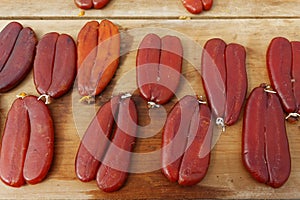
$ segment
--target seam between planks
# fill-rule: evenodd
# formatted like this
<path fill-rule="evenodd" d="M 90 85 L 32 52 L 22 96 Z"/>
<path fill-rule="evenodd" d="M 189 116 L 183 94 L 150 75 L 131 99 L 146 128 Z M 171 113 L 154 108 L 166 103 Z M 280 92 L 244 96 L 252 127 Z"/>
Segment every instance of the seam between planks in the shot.
<path fill-rule="evenodd" d="M 104 19 L 104 18 L 116 20 L 184 20 L 214 20 L 218 19 L 223 20 L 239 20 L 256 19 L 270 19 L 274 20 L 279 19 L 300 19 L 300 16 L 246 16 L 200 16 L 165 16 L 167 17 L 161 16 L 154 17 L 152 16 L 138 16 L 134 17 L 128 16 L 81 16 L 83 17 L 75 16 L 7 16 L 9 17 L 4 16 L 0 16 L 0 20 L 87 20 Z M 179 19 L 182 18 L 182 17 L 187 19 Z"/>

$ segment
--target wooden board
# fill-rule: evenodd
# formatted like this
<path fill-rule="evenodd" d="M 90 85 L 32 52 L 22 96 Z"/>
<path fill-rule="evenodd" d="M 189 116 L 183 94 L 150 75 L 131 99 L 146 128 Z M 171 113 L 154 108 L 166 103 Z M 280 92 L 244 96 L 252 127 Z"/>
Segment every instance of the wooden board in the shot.
<path fill-rule="evenodd" d="M 233 0 L 229 1 L 223 0 L 215 0 L 213 8 L 208 12 L 204 12 L 200 15 L 193 15 L 186 11 L 180 0 L 112 0 L 105 9 L 99 10 L 91 10 L 87 11 L 85 17 L 88 18 L 98 17 L 131 18 L 149 18 L 153 19 L 162 18 L 177 18 L 180 16 L 190 16 L 193 18 L 220 18 L 218 17 L 226 18 L 231 17 L 235 18 L 246 17 L 254 18 L 259 17 L 282 17 L 286 18 L 293 17 L 299 18 L 300 13 L 298 0 L 266 0 L 262 1 L 254 0 Z M 68 18 L 78 18 L 78 13 L 81 11 L 75 5 L 72 0 L 49 0 L 46 2 L 41 3 L 40 1 L 32 0 L 26 0 L 26 4 L 24 0 L 15 0 L 13 3 L 9 0 L 4 0 L 0 1 L 1 9 L 0 17 L 5 18 L 42 18 L 40 19 L 61 17 Z"/>
<path fill-rule="evenodd" d="M 0 182 L 0 199 L 39 199 L 43 198 L 56 199 L 148 199 L 233 198 L 273 198 L 300 198 L 300 124 L 287 124 L 287 128 L 292 158 L 292 171 L 289 180 L 283 187 L 276 189 L 260 184 L 253 180 L 242 164 L 241 157 L 241 144 L 242 116 L 236 125 L 227 128 L 226 133 L 222 134 L 212 152 L 210 168 L 207 175 L 203 181 L 194 187 L 182 187 L 170 182 L 157 170 L 147 172 L 130 174 L 125 186 L 119 191 L 111 194 L 104 193 L 97 188 L 95 181 L 88 183 L 82 183 L 76 177 L 74 170 L 74 162 L 81 135 L 88 123 L 93 112 L 112 95 L 121 92 L 130 92 L 136 94 L 135 76 L 134 72 L 135 64 L 136 48 L 144 34 L 152 32 L 162 35 L 167 34 L 178 35 L 182 40 L 184 47 L 184 54 L 183 77 L 177 95 L 179 97 L 188 93 L 187 88 L 200 95 L 204 95 L 199 72 L 201 48 L 209 38 L 220 37 L 229 43 L 234 42 L 244 45 L 247 51 L 247 70 L 249 82 L 248 92 L 263 82 L 269 83 L 266 69 L 265 58 L 266 49 L 271 39 L 277 36 L 283 36 L 293 40 L 299 40 L 300 20 L 297 16 L 297 1 L 265 1 L 261 3 L 255 0 L 247 1 L 216 1 L 213 11 L 195 17 L 200 19 L 186 20 L 176 20 L 179 15 L 189 15 L 182 7 L 180 2 L 174 0 L 162 1 L 153 1 L 152 6 L 156 9 L 150 9 L 145 0 L 135 1 L 122 1 L 112 0 L 111 4 L 105 9 L 100 11 L 88 11 L 84 19 L 77 17 L 79 10 L 74 6 L 72 0 L 61 4 L 62 0 L 50 1 L 41 4 L 36 1 L 29 1 L 23 6 L 22 1 L 18 0 L 12 2 L 4 0 L 0 2 L 0 29 L 13 20 L 17 20 L 25 26 L 30 26 L 35 30 L 39 38 L 46 33 L 52 31 L 71 34 L 75 40 L 81 27 L 89 20 L 107 17 L 120 26 L 122 39 L 122 54 L 120 66 L 116 75 L 108 87 L 98 99 L 95 106 L 90 106 L 78 104 L 78 97 L 76 89 L 59 99 L 52 102 L 50 108 L 55 124 L 55 155 L 53 164 L 46 180 L 37 185 L 29 185 L 19 188 L 11 188 Z M 160 130 L 165 117 L 152 112 L 150 116 L 143 100 L 135 95 L 135 100 L 139 109 L 139 137 L 155 132 L 148 138 L 139 138 L 134 152 L 141 153 L 154 152 L 160 148 L 161 138 Z M 33 84 L 32 71 L 23 82 L 17 88 L 0 96 L 0 123 L 2 132 L 7 112 L 17 93 L 24 92 L 37 95 Z M 134 160 L 132 168 L 140 169 L 149 165 L 157 166 L 159 162 L 159 156 L 150 163 Z M 139 2 L 143 5 L 137 11 L 129 12 L 127 8 L 134 8 L 130 4 Z M 165 112 L 169 111 L 176 101 L 174 97 L 171 102 L 165 105 Z M 226 15 L 225 4 L 236 11 Z M 158 8 L 163 8 L 166 12 L 158 12 Z M 166 9 L 169 5 L 172 9 Z"/>

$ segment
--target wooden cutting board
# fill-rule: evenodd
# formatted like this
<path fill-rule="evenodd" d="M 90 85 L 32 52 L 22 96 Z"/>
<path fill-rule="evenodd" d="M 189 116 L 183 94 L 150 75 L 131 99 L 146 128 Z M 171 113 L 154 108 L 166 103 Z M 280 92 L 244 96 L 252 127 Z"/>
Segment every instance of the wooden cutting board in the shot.
<path fill-rule="evenodd" d="M 138 95 L 135 80 L 135 63 L 136 49 L 142 37 L 146 34 L 151 32 L 161 35 L 170 34 L 179 36 L 182 40 L 184 48 L 183 76 L 177 94 L 178 99 L 185 94 L 193 92 L 199 95 L 204 94 L 199 71 L 200 64 L 201 48 L 209 38 L 219 37 L 228 42 L 240 43 L 245 46 L 247 53 L 248 93 L 255 87 L 264 82 L 269 83 L 265 61 L 266 50 L 271 39 L 277 36 L 284 36 L 291 40 L 300 40 L 299 0 L 279 1 L 267 0 L 263 2 L 255 0 L 224 1 L 216 0 L 212 10 L 199 15 L 191 15 L 184 9 L 179 0 L 152 1 L 140 0 L 133 0 L 123 1 L 113 0 L 105 9 L 87 11 L 83 17 L 78 16 L 80 9 L 75 7 L 72 0 L 50 0 L 46 2 L 40 2 L 31 0 L 25 1 L 17 0 L 13 2 L 6 0 L 1 0 L 0 5 L 0 29 L 13 20 L 33 28 L 39 38 L 51 31 L 70 34 L 75 40 L 80 29 L 87 21 L 108 18 L 120 26 L 122 41 L 122 53 L 121 62 L 115 77 L 105 91 L 98 97 L 95 105 L 87 105 L 79 104 L 76 88 L 61 98 L 53 101 L 49 106 L 55 123 L 55 154 L 53 164 L 46 180 L 37 185 L 27 185 L 20 188 L 12 188 L 0 183 L 0 198 L 5 199 L 27 198 L 42 199 L 143 199 L 237 198 L 249 198 L 253 199 L 270 198 L 300 198 L 300 123 L 293 125 L 286 123 L 292 159 L 292 169 L 289 181 L 282 187 L 277 190 L 254 181 L 242 165 L 241 156 L 241 145 L 242 115 L 236 125 L 227 128 L 225 133 L 221 135 L 212 151 L 210 168 L 204 180 L 196 186 L 190 187 L 182 187 L 174 183 L 168 182 L 157 167 L 159 163 L 159 156 L 143 160 L 135 159 L 132 164 L 132 168 L 140 172 L 131 174 L 126 183 L 120 191 L 109 194 L 103 192 L 98 189 L 95 182 L 85 183 L 80 182 L 76 177 L 74 169 L 74 162 L 80 139 L 94 112 L 113 95 L 122 92 L 129 92 L 135 95 L 134 99 L 139 109 L 139 137 L 135 149 L 136 153 L 150 154 L 159 150 L 161 141 L 161 130 L 166 114 L 177 101 L 176 96 L 158 112 L 154 110 L 148 111 L 146 104 Z M 37 95 L 33 82 L 31 72 L 21 84 L 13 90 L 0 96 L 0 128 L 2 132 L 8 111 L 17 93 L 24 92 Z M 179 16 L 189 16 L 192 20 L 179 20 Z M 146 168 L 154 168 L 148 172 Z"/>

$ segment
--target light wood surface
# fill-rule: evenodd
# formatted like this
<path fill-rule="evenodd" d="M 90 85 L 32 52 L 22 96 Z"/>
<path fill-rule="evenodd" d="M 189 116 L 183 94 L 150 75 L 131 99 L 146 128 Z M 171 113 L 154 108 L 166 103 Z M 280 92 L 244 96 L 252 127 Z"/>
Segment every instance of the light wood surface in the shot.
<path fill-rule="evenodd" d="M 146 199 L 231 198 L 263 199 L 274 198 L 300 198 L 300 123 L 293 125 L 287 123 L 287 128 L 292 159 L 292 169 L 290 178 L 284 186 L 277 190 L 256 182 L 243 167 L 241 159 L 241 144 L 242 116 L 237 124 L 228 128 L 220 137 L 212 151 L 211 162 L 207 175 L 203 181 L 194 187 L 182 187 L 175 183 L 171 183 L 157 170 L 147 172 L 130 174 L 127 182 L 120 191 L 110 194 L 104 193 L 97 188 L 95 181 L 88 183 L 82 183 L 76 177 L 74 170 L 74 162 L 81 135 L 88 123 L 93 112 L 112 95 L 121 92 L 130 92 L 136 95 L 135 74 L 135 63 L 136 49 L 143 35 L 152 32 L 161 35 L 170 34 L 179 36 L 182 40 L 184 47 L 183 77 L 177 95 L 179 97 L 192 91 L 200 95 L 204 95 L 199 72 L 201 48 L 209 38 L 220 37 L 229 43 L 233 42 L 243 44 L 247 50 L 248 96 L 251 89 L 263 82 L 269 83 L 265 62 L 265 55 L 268 44 L 273 37 L 284 36 L 291 40 L 299 40 L 300 22 L 298 1 L 275 1 L 267 0 L 263 2 L 254 0 L 246 1 L 216 1 L 212 10 L 200 15 L 193 16 L 186 12 L 179 1 L 174 0 L 158 1 L 133 0 L 123 1 L 114 0 L 103 10 L 97 10 L 87 11 L 83 18 L 77 16 L 80 10 L 76 8 L 72 1 L 50 0 L 46 2 L 17 0 L 13 2 L 4 0 L 0 4 L 0 30 L 9 22 L 15 20 L 34 29 L 39 38 L 46 33 L 53 31 L 70 34 L 75 39 L 81 27 L 88 21 L 92 19 L 101 20 L 104 16 L 120 26 L 122 41 L 122 54 L 120 66 L 114 78 L 106 90 L 98 98 L 95 106 L 79 104 L 76 88 L 61 98 L 53 101 L 50 108 L 55 124 L 55 154 L 54 161 L 48 176 L 43 182 L 37 185 L 27 185 L 20 188 L 11 188 L 0 182 L 0 199 L 46 199 Z M 148 138 L 138 138 L 135 153 L 155 152 L 160 148 L 161 138 L 161 130 L 165 116 L 151 110 L 150 116 L 142 99 L 136 96 L 134 98 L 139 109 L 139 137 L 146 137 L 149 132 L 154 135 Z M 17 88 L 0 96 L 0 123 L 2 132 L 7 113 L 17 93 L 24 92 L 37 95 L 32 81 L 32 71 L 27 77 Z M 159 157 L 155 157 L 150 163 L 133 160 L 132 169 L 144 171 L 148 164 L 155 168 L 159 162 Z M 177 100 L 173 98 L 171 102 L 165 105 L 162 113 L 168 112 Z M 177 20 L 178 16 L 184 15 L 192 16 L 192 20 Z"/>
<path fill-rule="evenodd" d="M 186 11 L 180 0 L 112 0 L 103 10 L 92 10 L 86 11 L 85 17 L 89 18 L 94 17 L 134 18 L 139 18 L 143 17 L 152 19 L 159 18 L 177 18 L 180 16 L 191 16 L 194 18 L 201 18 L 222 17 L 226 18 L 235 17 L 233 18 L 248 17 L 254 18 L 257 17 L 282 17 L 286 18 L 293 17 L 299 17 L 300 11 L 298 8 L 299 4 L 299 0 L 266 0 L 262 1 L 256 0 L 233 0 L 229 1 L 223 0 L 215 0 L 213 7 L 209 12 L 204 12 L 199 15 L 193 15 Z M 22 17 L 29 18 L 42 17 L 40 18 L 49 17 L 55 18 L 60 17 L 65 17 L 72 18 L 77 17 L 80 10 L 75 5 L 72 0 L 51 0 L 41 3 L 40 1 L 32 0 L 17 0 L 13 1 L 7 0 L 3 0 L 0 2 L 1 8 L 0 18 L 17 18 Z"/>

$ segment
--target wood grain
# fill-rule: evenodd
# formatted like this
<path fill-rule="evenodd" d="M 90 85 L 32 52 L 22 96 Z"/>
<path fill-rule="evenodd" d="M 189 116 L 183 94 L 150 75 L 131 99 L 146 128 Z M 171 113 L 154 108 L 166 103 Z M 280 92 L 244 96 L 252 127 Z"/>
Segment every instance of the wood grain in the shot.
<path fill-rule="evenodd" d="M 149 4 L 149 0 L 112 0 L 103 10 L 92 10 L 86 11 L 84 18 L 93 18 L 97 17 L 106 18 L 120 18 L 124 19 L 137 18 L 151 18 L 155 19 L 160 18 L 177 18 L 180 16 L 188 16 L 195 19 L 212 18 L 266 18 L 279 17 L 290 18 L 292 17 L 299 18 L 300 14 L 299 4 L 299 0 L 266 0 L 262 1 L 256 0 L 215 0 L 213 7 L 209 12 L 204 12 L 199 15 L 193 15 L 186 11 L 181 2 L 181 0 L 152 0 Z M 0 18 L 12 19 L 29 18 L 45 19 L 46 18 L 79 18 L 78 15 L 80 11 L 75 5 L 72 0 L 50 0 L 41 3 L 40 1 L 32 0 L 17 0 L 13 1 L 7 0 L 1 0 L 0 5 Z"/>
<path fill-rule="evenodd" d="M 120 191 L 110 194 L 106 194 L 98 189 L 95 182 L 83 183 L 76 178 L 74 170 L 74 161 L 80 139 L 94 111 L 113 94 L 124 92 L 136 93 L 135 76 L 135 61 L 136 49 L 143 35 L 152 32 L 160 35 L 169 34 L 176 34 L 182 39 L 185 59 L 183 67 L 183 75 L 180 87 L 177 94 L 178 97 L 193 92 L 200 95 L 204 94 L 201 82 L 201 76 L 198 71 L 200 64 L 201 47 L 209 38 L 220 37 L 229 43 L 234 42 L 244 45 L 247 52 L 247 69 L 249 84 L 249 91 L 263 82 L 269 83 L 265 61 L 265 53 L 270 40 L 276 36 L 283 36 L 293 40 L 299 40 L 300 19 L 238 19 L 171 20 L 160 19 L 152 20 L 146 20 L 112 19 L 120 26 L 122 41 L 122 52 L 121 63 L 116 75 L 106 90 L 98 98 L 95 106 L 91 106 L 79 104 L 76 88 L 61 98 L 52 102 L 50 106 L 55 125 L 55 154 L 54 161 L 47 179 L 38 185 L 28 185 L 17 189 L 8 187 L 0 182 L 0 198 L 6 199 L 27 198 L 38 199 L 42 198 L 61 199 L 89 199 L 93 198 L 102 199 L 141 199 L 224 198 L 300 198 L 300 139 L 299 134 L 300 124 L 287 124 L 287 128 L 292 158 L 292 171 L 289 180 L 282 188 L 274 189 L 258 183 L 252 179 L 243 166 L 241 159 L 241 143 L 242 117 L 235 126 L 227 128 L 226 133 L 222 134 L 212 152 L 210 168 L 206 177 L 200 184 L 192 187 L 182 187 L 167 181 L 159 170 L 144 172 L 149 166 L 156 168 L 159 164 L 159 157 L 153 157 L 146 160 L 134 159 L 132 168 L 143 173 L 131 173 L 125 185 Z M 139 136 L 144 138 L 139 138 L 134 152 L 141 153 L 154 152 L 159 150 L 161 142 L 161 129 L 166 115 L 151 110 L 151 117 L 142 98 L 134 97 L 139 109 Z M 24 25 L 32 27 L 40 38 L 48 32 L 55 31 L 72 35 L 75 39 L 80 29 L 87 20 L 53 20 L 17 20 Z M 31 72 L 23 83 L 13 90 L 0 96 L 1 130 L 3 130 L 4 122 L 9 108 L 18 93 L 25 91 L 30 94 L 37 94 L 34 88 Z M 175 103 L 177 98 L 173 98 L 171 102 L 165 105 L 165 114 Z M 4 27 L 11 20 L 1 20 L 0 28 Z M 113 1 L 111 6 L 117 5 L 117 1 Z"/>

